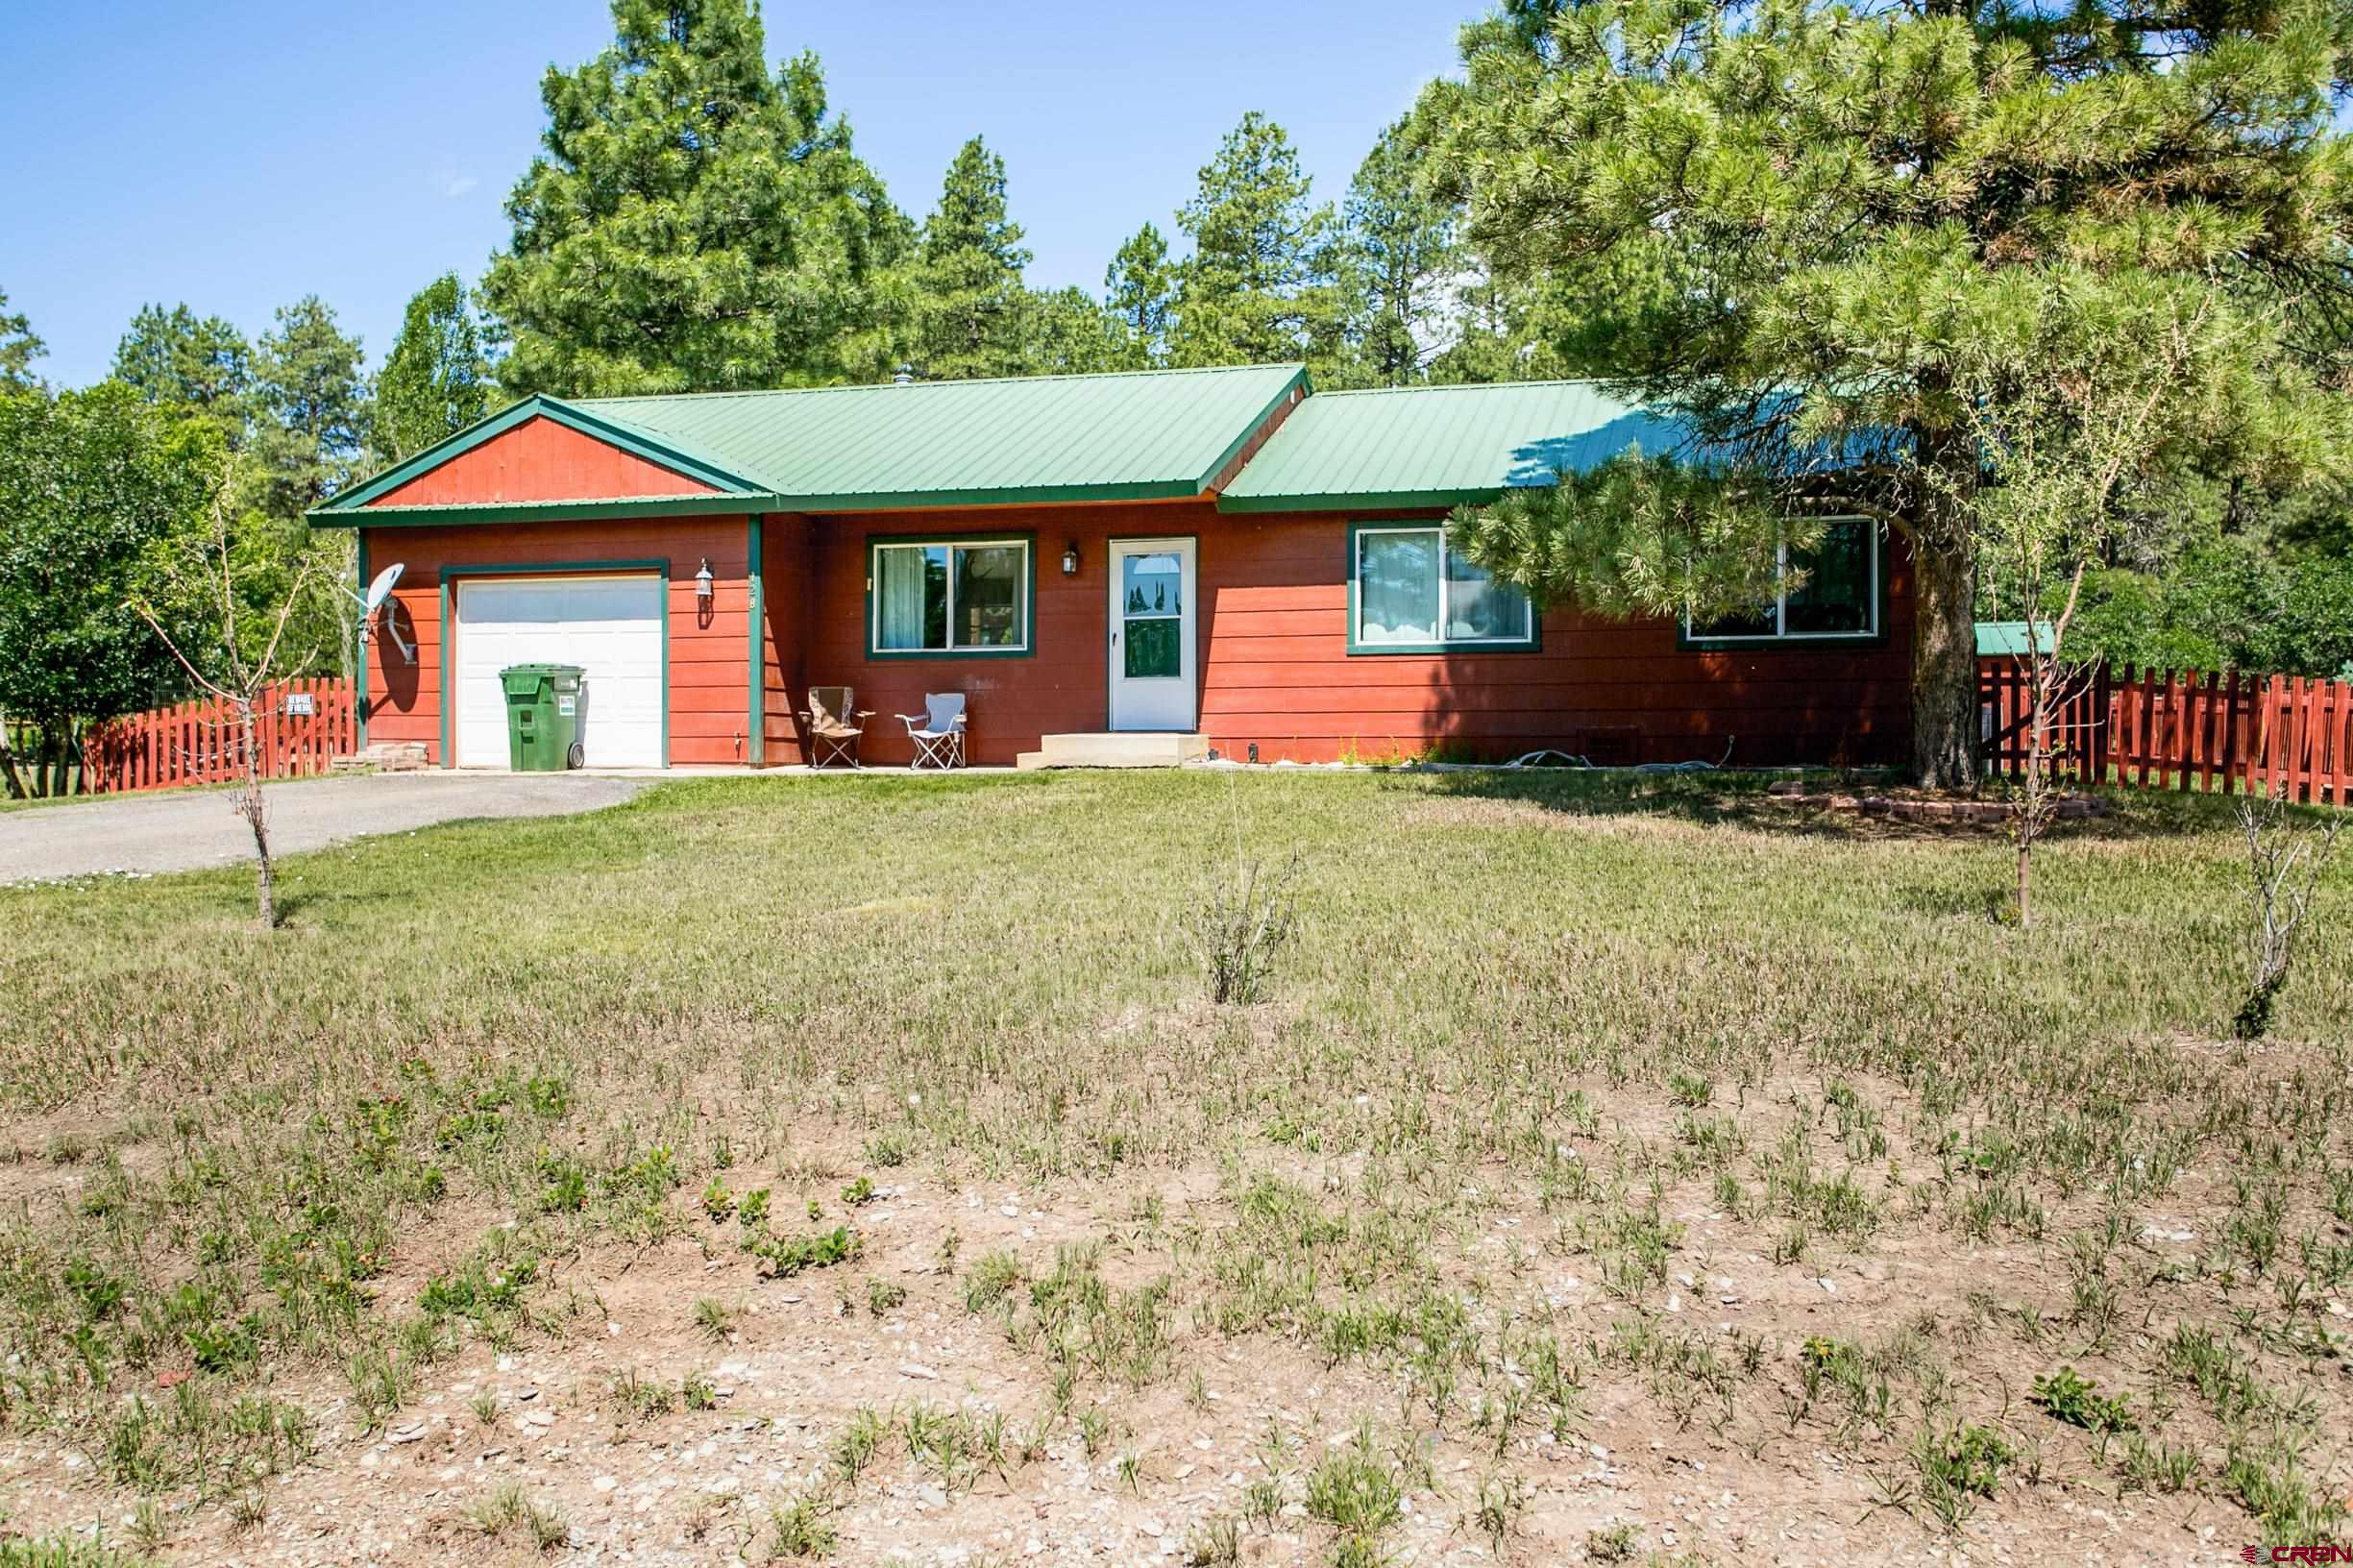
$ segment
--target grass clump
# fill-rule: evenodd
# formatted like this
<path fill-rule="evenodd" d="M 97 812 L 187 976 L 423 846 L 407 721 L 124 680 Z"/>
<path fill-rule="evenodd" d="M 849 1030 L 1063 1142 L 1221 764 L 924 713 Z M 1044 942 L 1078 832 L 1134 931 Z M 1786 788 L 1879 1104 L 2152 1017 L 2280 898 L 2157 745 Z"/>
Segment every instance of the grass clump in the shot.
<path fill-rule="evenodd" d="M 968 1271 L 965 1282 L 964 1300 L 968 1311 L 976 1312 L 988 1311 L 1009 1296 L 1021 1283 L 1024 1277 L 1018 1259 L 1010 1251 L 995 1249 L 980 1255 Z"/>
<path fill-rule="evenodd" d="M 1257 860 L 1240 867 L 1233 882 L 1214 881 L 1193 916 L 1193 937 L 1207 973 L 1211 1000 L 1216 1005 L 1250 1005 L 1262 999 L 1278 957 L 1298 935 L 1295 885 L 1301 872 L 1296 856 L 1272 876 L 1265 875 Z"/>
<path fill-rule="evenodd" d="M 785 1505 L 771 1507 L 769 1541 L 772 1556 L 792 1560 L 829 1557 L 838 1546 L 838 1533 L 828 1519 L 832 1505 L 820 1498 L 802 1494 Z"/>
<path fill-rule="evenodd" d="M 0 1568 L 159 1568 L 156 1558 L 143 1554 L 119 1550 L 96 1541 L 68 1536 L 35 1537 L 0 1537 Z"/>
<path fill-rule="evenodd" d="M 1620 1523 L 1588 1531 L 1584 1544 L 1586 1555 L 1591 1561 L 1604 1564 L 1618 1564 L 1633 1561 L 1640 1549 L 1640 1534 L 1631 1524 Z"/>
<path fill-rule="evenodd" d="M 1332 1451 L 1307 1474 L 1305 1503 L 1309 1516 L 1333 1528 L 1337 1533 L 1333 1561 L 1350 1568 L 1381 1562 L 1379 1536 L 1403 1517 L 1403 1491 L 1397 1471 L 1376 1451 L 1369 1432 L 1360 1430 L 1349 1444 Z"/>
<path fill-rule="evenodd" d="M 1922 1473 L 1921 1498 L 1948 1528 L 1956 1528 L 1970 1513 L 1977 1500 L 1993 1497 L 2004 1471 L 2017 1458 L 2016 1451 L 2000 1434 L 1980 1425 L 1965 1424 L 1947 1431 L 1923 1433 L 1916 1445 L 1915 1459 Z"/>
<path fill-rule="evenodd" d="M 521 1483 L 510 1482 L 500 1486 L 469 1507 L 465 1517 L 479 1534 L 497 1540 L 518 1540 L 540 1552 L 549 1552 L 567 1541 L 570 1527 L 561 1511 L 533 1498 Z"/>

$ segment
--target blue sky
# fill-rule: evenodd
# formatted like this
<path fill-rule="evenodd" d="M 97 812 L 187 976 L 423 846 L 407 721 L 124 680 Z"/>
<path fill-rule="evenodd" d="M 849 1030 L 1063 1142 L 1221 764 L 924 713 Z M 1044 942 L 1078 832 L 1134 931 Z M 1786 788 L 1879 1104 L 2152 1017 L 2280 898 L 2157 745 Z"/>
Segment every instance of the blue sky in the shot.
<path fill-rule="evenodd" d="M 10 220 L 0 231 L 0 285 L 50 347 L 36 372 L 65 385 L 102 377 L 125 324 L 142 302 L 183 302 L 259 334 L 276 306 L 316 291 L 380 360 L 410 293 L 451 267 L 472 280 L 507 234 L 502 201 L 538 145 L 541 72 L 592 57 L 611 37 L 601 0 L 422 0 L 337 9 L 272 0 L 216 8 L 136 0 L 126 5 L 12 6 L 8 91 L 0 97 L 0 178 Z M 1226 129 L 1256 108 L 1288 128 L 1321 196 L 1336 198 L 1381 126 L 1409 108 L 1421 82 L 1454 67 L 1456 31 L 1484 0 L 1261 0 L 1168 5 L 860 3 L 766 7 L 771 57 L 814 47 L 823 60 L 832 101 L 901 206 L 920 217 L 960 142 L 979 132 L 1007 159 L 1014 212 L 1036 254 L 1031 282 L 1096 287 L 1117 243 L 1148 218 L 1164 229 Z"/>

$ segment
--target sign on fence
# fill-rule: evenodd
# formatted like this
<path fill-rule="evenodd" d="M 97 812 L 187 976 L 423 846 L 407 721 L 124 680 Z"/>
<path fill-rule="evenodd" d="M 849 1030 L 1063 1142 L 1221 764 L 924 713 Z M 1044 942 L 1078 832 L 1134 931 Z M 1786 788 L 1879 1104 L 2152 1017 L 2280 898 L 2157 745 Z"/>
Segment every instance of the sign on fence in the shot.
<path fill-rule="evenodd" d="M 84 740 L 86 777 L 92 793 L 112 793 L 231 781 L 244 776 L 247 759 L 244 732 L 229 703 L 193 701 L 115 720 L 92 727 Z M 336 677 L 281 682 L 256 706 L 254 746 L 264 777 L 276 779 L 325 772 L 333 759 L 354 749 L 358 739 L 352 683 Z"/>

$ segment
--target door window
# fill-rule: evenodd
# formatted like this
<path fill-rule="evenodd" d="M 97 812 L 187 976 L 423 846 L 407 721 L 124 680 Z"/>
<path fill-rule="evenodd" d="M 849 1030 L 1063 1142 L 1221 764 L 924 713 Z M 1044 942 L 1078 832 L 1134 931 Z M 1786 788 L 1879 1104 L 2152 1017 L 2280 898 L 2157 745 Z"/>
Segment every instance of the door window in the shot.
<path fill-rule="evenodd" d="M 1175 552 L 1130 553 L 1122 556 L 1121 597 L 1123 631 L 1124 674 L 1128 678 L 1177 677 L 1182 674 L 1182 620 L 1185 590 L 1183 557 Z"/>

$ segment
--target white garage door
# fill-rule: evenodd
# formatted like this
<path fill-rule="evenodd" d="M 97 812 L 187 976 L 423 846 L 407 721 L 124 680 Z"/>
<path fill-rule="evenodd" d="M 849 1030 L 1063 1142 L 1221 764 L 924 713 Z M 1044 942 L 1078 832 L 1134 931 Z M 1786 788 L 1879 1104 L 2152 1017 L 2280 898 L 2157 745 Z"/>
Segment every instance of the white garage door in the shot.
<path fill-rule="evenodd" d="M 456 586 L 455 750 L 459 767 L 505 768 L 509 761 L 506 712 L 500 670 L 521 663 L 564 663 L 585 670 L 580 734 L 586 767 L 662 766 L 663 681 L 662 586 L 658 576 L 565 578 L 460 579 Z"/>

